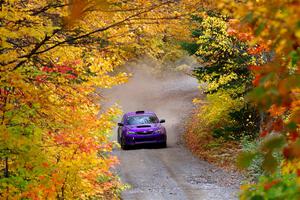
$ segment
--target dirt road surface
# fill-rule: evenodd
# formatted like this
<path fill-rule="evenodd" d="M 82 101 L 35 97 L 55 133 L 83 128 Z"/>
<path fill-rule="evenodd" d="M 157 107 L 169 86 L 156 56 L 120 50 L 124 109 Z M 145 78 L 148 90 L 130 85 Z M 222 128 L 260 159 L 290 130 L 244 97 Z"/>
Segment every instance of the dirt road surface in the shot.
<path fill-rule="evenodd" d="M 238 174 L 229 173 L 222 170 L 196 158 L 183 146 L 181 137 L 184 130 L 184 122 L 193 108 L 192 99 L 199 94 L 197 81 L 193 78 L 181 73 L 165 73 L 157 77 L 149 72 L 145 66 L 148 63 L 137 63 L 131 70 L 134 76 L 127 84 L 115 87 L 105 95 L 109 102 L 116 102 L 121 105 L 124 112 L 140 110 L 150 110 L 156 112 L 159 118 L 167 120 L 165 124 L 167 131 L 168 139 L 167 143 L 168 147 L 163 149 L 147 147 L 140 147 L 125 151 L 118 149 L 114 150 L 114 154 L 118 156 L 120 160 L 120 165 L 117 171 L 121 178 L 122 182 L 130 184 L 131 188 L 122 193 L 122 199 L 127 200 L 214 200 L 237 199 L 237 193 L 239 186 L 240 179 Z M 112 139 L 116 140 L 116 132 Z"/>

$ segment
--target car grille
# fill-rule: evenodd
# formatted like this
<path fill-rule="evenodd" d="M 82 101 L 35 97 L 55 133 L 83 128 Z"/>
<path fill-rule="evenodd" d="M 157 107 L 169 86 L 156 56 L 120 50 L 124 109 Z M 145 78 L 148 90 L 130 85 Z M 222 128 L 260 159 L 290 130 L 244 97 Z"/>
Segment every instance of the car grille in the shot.
<path fill-rule="evenodd" d="M 138 134 L 145 135 L 152 134 L 154 132 L 152 131 L 144 131 L 142 132 L 135 132 Z"/>
<path fill-rule="evenodd" d="M 145 142 L 154 141 L 154 138 L 135 138 L 135 142 Z"/>

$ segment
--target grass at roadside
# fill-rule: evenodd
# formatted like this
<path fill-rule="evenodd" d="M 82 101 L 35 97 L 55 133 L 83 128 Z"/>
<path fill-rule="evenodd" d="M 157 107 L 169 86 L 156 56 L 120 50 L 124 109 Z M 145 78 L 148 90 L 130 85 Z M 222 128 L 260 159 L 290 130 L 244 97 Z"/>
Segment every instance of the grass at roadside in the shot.
<path fill-rule="evenodd" d="M 186 145 L 191 152 L 198 157 L 215 165 L 227 170 L 237 170 L 236 161 L 237 155 L 241 152 L 242 146 L 239 141 L 233 141 L 225 140 L 222 138 L 214 138 L 211 133 L 209 127 L 202 126 L 201 120 L 195 110 L 195 112 L 191 117 L 188 124 L 186 124 L 186 131 L 184 135 L 184 140 Z"/>

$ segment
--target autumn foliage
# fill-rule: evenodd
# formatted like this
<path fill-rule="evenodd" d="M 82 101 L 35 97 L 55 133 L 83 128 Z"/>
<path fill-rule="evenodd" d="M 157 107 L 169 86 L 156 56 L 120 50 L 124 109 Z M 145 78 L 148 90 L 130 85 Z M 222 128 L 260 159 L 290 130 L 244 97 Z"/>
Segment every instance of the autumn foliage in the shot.
<path fill-rule="evenodd" d="M 299 69 L 300 53 L 299 48 L 300 38 L 299 13 L 297 9 L 300 5 L 298 1 L 239 1 L 222 0 L 214 3 L 212 7 L 207 8 L 204 12 L 200 12 L 192 17 L 193 21 L 198 20 L 198 25 L 193 26 L 191 41 L 188 45 L 183 45 L 188 52 L 196 55 L 202 65 L 195 70 L 196 77 L 203 82 L 204 90 L 207 96 L 204 106 L 200 100 L 198 113 L 199 123 L 194 132 L 203 137 L 208 134 L 228 139 L 228 129 L 233 136 L 243 133 L 243 129 L 238 129 L 242 125 L 252 138 L 241 136 L 241 146 L 244 141 L 255 143 L 238 157 L 238 167 L 243 168 L 260 168 L 260 178 L 256 179 L 257 184 L 244 185 L 241 199 L 299 199 L 299 143 L 300 139 L 299 124 L 300 120 L 299 98 L 300 78 Z M 257 112 L 249 113 L 248 105 Z M 219 147 L 226 143 L 218 143 Z M 239 102 L 245 104 L 243 108 Z M 227 126 L 233 124 L 232 128 Z M 250 122 L 251 126 L 245 122 Z"/>
<path fill-rule="evenodd" d="M 261 177 L 258 183 L 245 187 L 242 199 L 266 198 L 269 199 L 299 199 L 299 175 L 298 171 L 299 167 L 299 126 L 300 113 L 299 100 L 300 77 L 299 70 L 300 52 L 299 50 L 300 38 L 299 14 L 298 9 L 300 5 L 300 1 L 284 1 L 280 0 L 271 2 L 267 1 L 255 1 L 235 2 L 223 0 L 216 5 L 222 10 L 224 14 L 229 14 L 235 18 L 235 23 L 231 23 L 230 34 L 240 35 L 241 30 L 248 30 L 250 37 L 246 37 L 250 47 L 247 51 L 252 54 L 263 51 L 269 51 L 272 55 L 269 61 L 263 65 L 259 65 L 249 66 L 249 69 L 254 72 L 255 77 L 253 81 L 254 88 L 249 94 L 249 99 L 262 111 L 266 113 L 261 124 L 260 139 L 260 144 L 259 148 L 251 152 L 246 152 L 240 156 L 239 163 L 241 166 L 248 167 L 251 162 L 259 153 L 263 158 L 262 166 L 265 171 L 265 177 Z M 275 156 L 279 154 L 283 157 L 279 163 Z"/>
<path fill-rule="evenodd" d="M 116 117 L 121 112 L 117 106 L 104 109 L 101 103 L 103 99 L 101 91 L 127 81 L 128 75 L 116 69 L 128 60 L 146 54 L 159 59 L 174 57 L 174 51 L 179 45 L 170 41 L 189 41 L 188 51 L 196 56 L 203 67 L 196 68 L 195 73 L 198 79 L 206 83 L 205 91 L 209 105 L 205 105 L 204 130 L 213 132 L 214 136 L 230 139 L 241 139 L 246 135 L 259 140 L 259 148 L 243 153 L 239 158 L 239 166 L 247 168 L 257 156 L 261 156 L 265 176 L 261 177 L 257 184 L 244 185 L 242 197 L 246 199 L 259 196 L 271 198 L 289 197 L 291 199 L 299 197 L 300 143 L 299 133 L 300 115 L 300 53 L 299 46 L 300 40 L 299 1 L 293 0 L 257 1 L 253 0 L 241 1 L 222 0 L 217 2 L 184 0 L 152 1 L 82 0 L 59 1 L 35 0 L 29 1 L 5 0 L 0 2 L 0 41 L 1 45 L 0 66 L 0 156 L 2 160 L 0 167 L 0 199 L 89 199 L 93 198 L 112 199 L 117 198 L 121 186 L 118 180 L 109 170 L 119 161 L 109 153 L 114 145 L 108 140 Z M 194 35 L 190 39 L 190 28 Z M 274 191 L 282 191 L 274 196 Z M 278 161 L 278 155 L 283 157 Z"/>
<path fill-rule="evenodd" d="M 176 27 L 184 15 L 199 2 L 185 1 L 132 1 L 128 2 L 111 0 L 57 1 L 38 0 L 28 1 L 16 1 L 6 0 L 0 2 L 0 17 L 1 21 L 0 34 L 1 51 L 0 60 L 0 114 L 1 118 L 0 133 L 0 155 L 1 159 L 0 194 L 0 199 L 114 199 L 118 198 L 118 191 L 122 188 L 117 177 L 110 170 L 118 161 L 110 153 L 114 145 L 108 140 L 116 118 L 120 111 L 117 106 L 104 109 L 101 103 L 103 99 L 100 91 L 127 81 L 128 75 L 115 69 L 129 59 L 149 52 L 155 56 L 159 46 L 153 45 L 148 41 L 159 41 L 166 37 L 175 36 L 165 25 Z"/>

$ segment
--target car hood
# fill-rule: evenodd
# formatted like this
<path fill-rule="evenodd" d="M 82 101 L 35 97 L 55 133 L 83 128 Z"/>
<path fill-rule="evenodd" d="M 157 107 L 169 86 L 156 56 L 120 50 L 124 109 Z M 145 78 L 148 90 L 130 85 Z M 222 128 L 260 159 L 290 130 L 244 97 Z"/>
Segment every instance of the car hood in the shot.
<path fill-rule="evenodd" d="M 157 124 L 151 124 L 135 125 L 127 125 L 125 126 L 127 130 L 134 131 L 143 131 L 145 130 L 150 131 L 154 131 L 160 129 L 162 125 L 159 123 L 155 123 Z"/>

